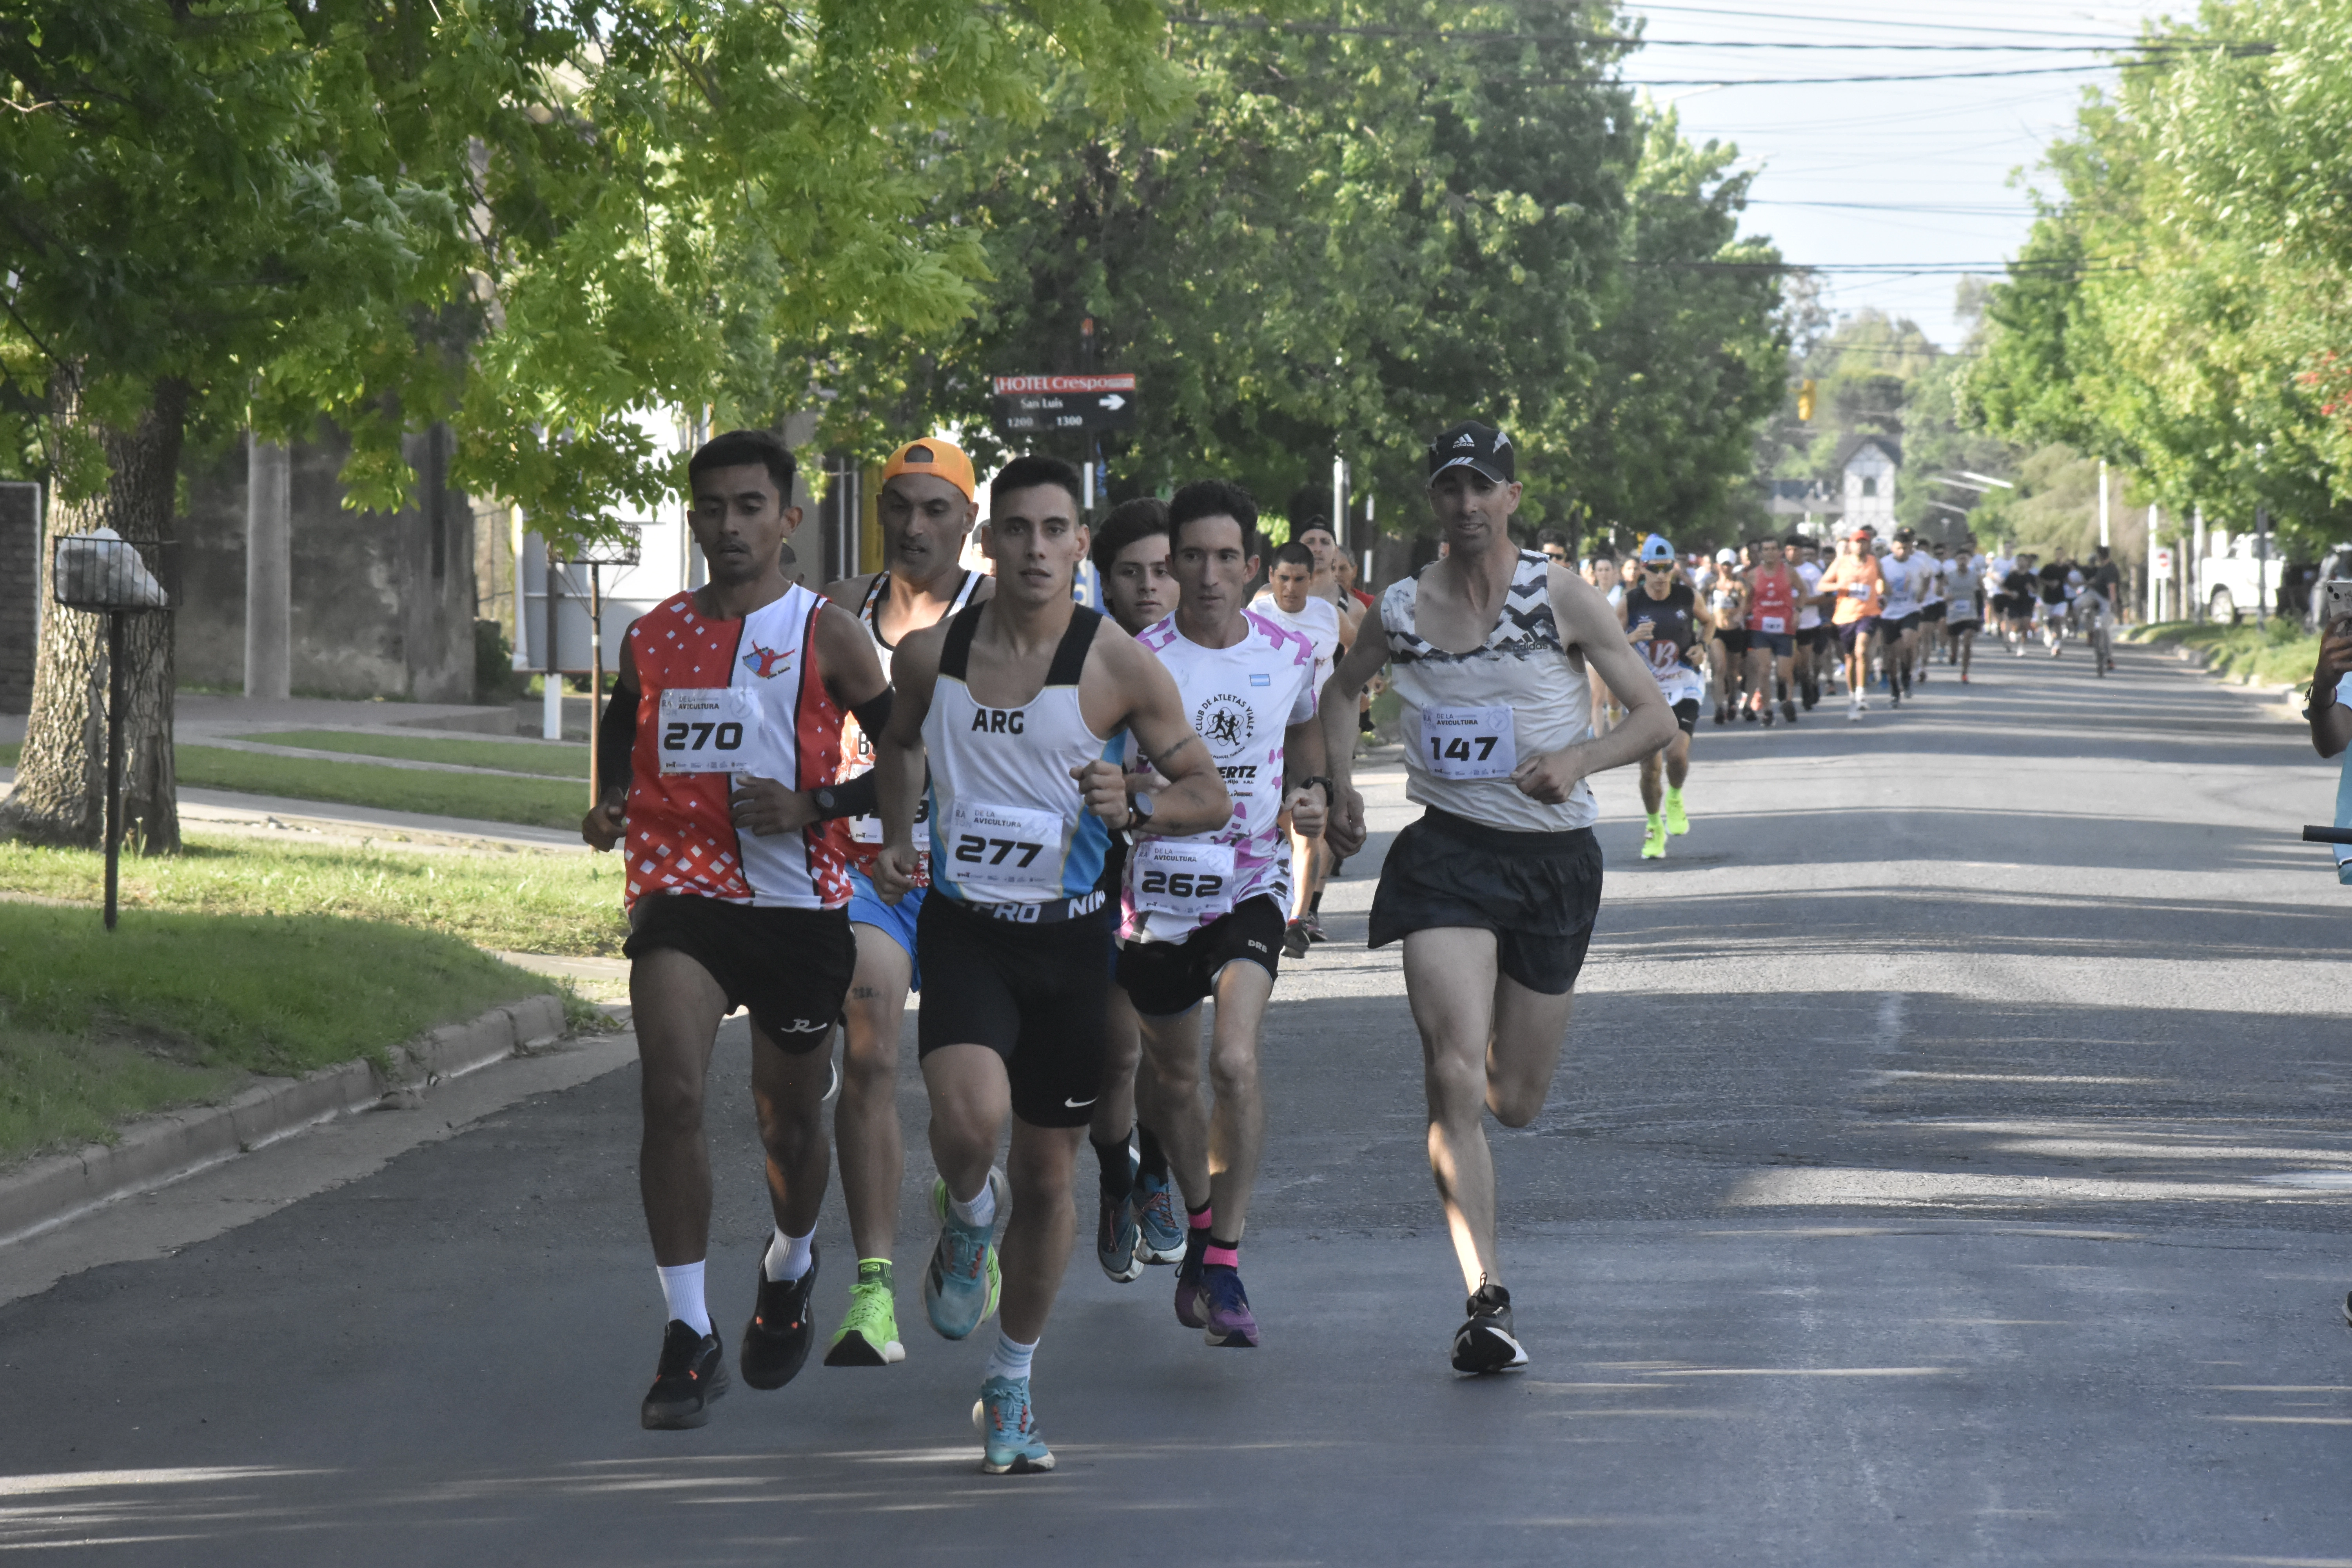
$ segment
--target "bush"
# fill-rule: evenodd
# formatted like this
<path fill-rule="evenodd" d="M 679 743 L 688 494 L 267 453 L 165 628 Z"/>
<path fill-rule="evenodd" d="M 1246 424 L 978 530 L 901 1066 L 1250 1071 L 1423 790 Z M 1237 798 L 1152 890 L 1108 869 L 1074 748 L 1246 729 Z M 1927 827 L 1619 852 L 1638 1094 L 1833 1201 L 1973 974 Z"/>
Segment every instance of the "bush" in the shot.
<path fill-rule="evenodd" d="M 477 700 L 486 705 L 511 701 L 527 694 L 530 673 L 513 668 L 513 647 L 502 621 L 478 618 L 474 623 Z"/>

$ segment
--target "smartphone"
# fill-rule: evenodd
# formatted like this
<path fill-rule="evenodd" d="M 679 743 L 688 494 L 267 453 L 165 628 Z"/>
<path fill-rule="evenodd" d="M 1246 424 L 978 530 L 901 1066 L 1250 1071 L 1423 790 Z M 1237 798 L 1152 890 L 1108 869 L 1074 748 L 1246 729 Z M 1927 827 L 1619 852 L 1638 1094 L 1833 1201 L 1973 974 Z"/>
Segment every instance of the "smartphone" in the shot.
<path fill-rule="evenodd" d="M 2321 584 L 2323 613 L 2321 622 L 2323 630 L 2333 626 L 2340 620 L 2352 617 L 2352 579 L 2334 579 Z"/>

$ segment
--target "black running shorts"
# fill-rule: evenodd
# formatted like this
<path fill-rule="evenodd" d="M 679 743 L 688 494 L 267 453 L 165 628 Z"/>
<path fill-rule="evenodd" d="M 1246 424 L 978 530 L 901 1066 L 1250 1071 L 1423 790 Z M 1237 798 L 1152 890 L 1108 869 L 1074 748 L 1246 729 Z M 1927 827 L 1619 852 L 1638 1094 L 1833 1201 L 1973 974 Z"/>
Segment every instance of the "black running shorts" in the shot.
<path fill-rule="evenodd" d="M 759 1033 L 790 1054 L 800 1055 L 826 1043 L 850 985 L 856 963 L 856 944 L 845 908 L 825 910 L 760 907 L 695 894 L 664 894 L 641 897 L 631 912 L 631 931 L 623 952 L 635 962 L 659 949 L 679 952 L 701 965 L 724 992 L 730 1007 L 745 1007 Z"/>
<path fill-rule="evenodd" d="M 918 952 L 925 980 L 919 1016 L 919 1058 L 950 1045 L 978 1044 L 995 1051 L 1005 1062 L 1014 1115 L 1036 1127 L 1065 1128 L 1088 1124 L 1102 1082 L 1106 1018 L 1114 958 L 1113 903 L 1097 914 L 1034 926 L 997 920 L 933 889 L 918 919 Z"/>
<path fill-rule="evenodd" d="M 1714 639 L 1723 643 L 1727 652 L 1732 655 L 1744 657 L 1748 648 L 1748 632 L 1743 628 L 1717 628 L 1713 634 Z"/>
<path fill-rule="evenodd" d="M 1881 618 L 1876 616 L 1861 616 L 1852 621 L 1839 625 L 1835 629 L 1840 647 L 1851 653 L 1861 637 L 1875 635 L 1881 627 Z"/>
<path fill-rule="evenodd" d="M 1946 623 L 1948 631 L 1956 636 L 1962 633 L 1979 631 L 1981 627 L 1982 622 L 1972 614 L 1969 616 L 1950 618 Z"/>
<path fill-rule="evenodd" d="M 1947 618 L 1947 603 L 1939 602 L 1923 607 L 1920 613 L 1923 620 L 1928 622 L 1940 622 Z"/>
<path fill-rule="evenodd" d="M 1695 734 L 1701 705 L 1696 699 L 1685 699 L 1674 704 L 1672 710 L 1682 731 L 1686 736 Z"/>
<path fill-rule="evenodd" d="M 1116 977 L 1139 1014 L 1160 1018 L 1186 1013 L 1212 994 L 1216 978 L 1229 963 L 1246 960 L 1262 967 L 1271 978 L 1276 977 L 1286 923 L 1284 910 L 1269 895 L 1248 899 L 1181 942 L 1130 942 L 1120 946 Z"/>
<path fill-rule="evenodd" d="M 1397 835 L 1384 859 L 1370 916 L 1369 946 L 1376 949 L 1425 929 L 1475 928 L 1495 933 L 1501 973 L 1531 991 L 1554 995 L 1570 993 L 1583 963 L 1601 900 L 1603 863 L 1597 838 L 1590 827 L 1559 833 L 1517 832 L 1493 828 L 1433 808 Z"/>

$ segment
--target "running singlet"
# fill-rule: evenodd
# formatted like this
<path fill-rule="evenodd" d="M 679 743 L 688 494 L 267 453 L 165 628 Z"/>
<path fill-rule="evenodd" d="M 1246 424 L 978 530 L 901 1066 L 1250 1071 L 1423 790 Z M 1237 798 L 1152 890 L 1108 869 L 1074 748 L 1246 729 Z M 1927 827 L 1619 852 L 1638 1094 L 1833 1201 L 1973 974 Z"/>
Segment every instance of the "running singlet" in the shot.
<path fill-rule="evenodd" d="M 1698 700 L 1703 693 L 1700 677 L 1688 662 L 1689 651 L 1697 639 L 1695 618 L 1696 596 L 1689 585 L 1676 582 L 1664 598 L 1654 598 L 1641 587 L 1629 595 L 1626 620 L 1628 633 L 1645 622 L 1654 627 L 1653 637 L 1633 642 L 1633 647 L 1641 654 L 1670 705 L 1682 700 Z"/>
<path fill-rule="evenodd" d="M 1933 563 L 1928 558 L 1915 553 L 1907 558 L 1898 559 L 1891 554 L 1877 563 L 1885 584 L 1885 602 L 1882 614 L 1887 617 L 1898 619 L 1917 613 L 1923 606 L 1925 587 L 1934 570 Z"/>
<path fill-rule="evenodd" d="M 1139 635 L 1137 641 L 1159 658 L 1176 682 L 1187 718 L 1207 745 L 1232 800 L 1233 816 L 1222 829 L 1180 837 L 1139 835 L 1125 868 L 1121 935 L 1129 941 L 1181 941 L 1249 898 L 1267 894 L 1287 911 L 1291 892 L 1291 852 L 1276 824 L 1283 800 L 1286 728 L 1314 718 L 1318 698 L 1314 650 L 1307 639 L 1253 612 L 1244 612 L 1244 636 L 1230 648 L 1206 648 L 1183 637 L 1171 615 Z M 1129 772 L 1149 771 L 1129 737 Z"/>
<path fill-rule="evenodd" d="M 1832 613 L 1832 623 L 1841 626 L 1881 614 L 1883 580 L 1878 561 L 1874 557 L 1843 555 L 1834 560 L 1824 574 L 1820 586 L 1837 595 Z"/>
<path fill-rule="evenodd" d="M 782 597 L 740 619 L 712 620 L 698 614 L 692 593 L 677 595 L 635 622 L 626 634 L 640 691 L 640 714 L 627 802 L 626 903 L 646 894 L 697 894 L 760 907 L 832 910 L 846 903 L 851 889 L 842 839 L 823 821 L 793 833 L 740 836 L 732 824 L 730 797 L 738 773 L 773 779 L 794 790 L 810 790 L 839 772 L 843 713 L 824 688 L 813 633 L 823 597 L 795 584 Z"/>
<path fill-rule="evenodd" d="M 1972 618 L 1976 613 L 1978 595 L 1983 585 L 1986 562 L 1982 556 L 1962 554 L 1954 558 L 1946 568 L 1947 591 L 1961 618 Z"/>
<path fill-rule="evenodd" d="M 1927 608 L 1945 603 L 1948 563 L 1931 556 L 1914 556 L 1925 563 L 1927 570 L 1924 579 L 1921 604 Z"/>
<path fill-rule="evenodd" d="M 886 680 L 890 677 L 895 646 L 885 640 L 878 627 L 878 612 L 889 588 L 887 573 L 876 574 L 856 612 L 873 643 Z M 847 852 L 859 870 L 868 872 L 885 837 L 879 815 L 868 815 L 845 819 L 843 826 L 848 838 Z M 874 765 L 873 747 L 853 715 L 845 715 L 842 734 L 842 766 L 836 782 L 845 782 L 868 772 Z M 951 616 L 964 609 L 984 574 L 968 570 L 945 616 Z M 929 886 L 927 853 L 914 879 L 917 886 Z M 919 806 L 919 813 L 928 813 L 928 799 Z M 927 817 L 919 814 L 917 827 L 922 826 Z"/>
<path fill-rule="evenodd" d="M 1803 596 L 1809 600 L 1818 594 L 1823 571 L 1817 563 L 1801 563 L 1794 568 L 1803 585 Z M 1818 606 L 1809 602 L 1803 605 L 1799 612 L 1798 627 L 1800 631 L 1811 630 L 1821 626 L 1821 612 Z"/>
<path fill-rule="evenodd" d="M 1749 578 L 1750 604 L 1747 630 L 1768 634 L 1788 634 L 1794 630 L 1796 586 L 1785 564 L 1778 573 L 1752 572 Z"/>
<path fill-rule="evenodd" d="M 1306 639 L 1313 648 L 1315 659 L 1315 680 L 1318 690 L 1332 673 L 1339 641 L 1341 626 L 1336 605 L 1310 595 L 1296 616 L 1282 609 L 1270 592 L 1262 592 L 1249 605 L 1247 611 Z"/>
<path fill-rule="evenodd" d="M 1079 683 L 1089 645 L 1104 616 L 1082 605 L 1076 607 L 1038 694 L 1018 707 L 994 708 L 977 703 L 965 683 L 971 647 L 984 605 L 973 605 L 955 616 L 941 648 L 937 682 L 922 730 L 929 763 L 929 807 L 932 886 L 937 892 L 1013 920 L 1036 920 L 1043 905 L 1068 899 L 1072 916 L 1101 907 L 1096 887 L 1103 870 L 1109 836 L 1102 819 L 1087 811 L 1072 770 L 1098 760 L 1119 761 L 1126 731 L 1106 740 L 1093 735 L 1080 708 Z"/>
<path fill-rule="evenodd" d="M 1566 832 L 1592 826 L 1598 805 L 1587 783 L 1580 779 L 1563 805 L 1538 803 L 1510 782 L 1518 762 L 1564 748 L 1591 735 L 1591 689 L 1581 664 L 1562 645 L 1549 594 L 1548 558 L 1520 551 L 1499 620 L 1480 646 L 1464 654 L 1441 650 L 1416 634 L 1415 614 L 1420 574 L 1398 581 L 1381 596 L 1381 621 L 1392 660 L 1392 684 L 1402 703 L 1402 730 L 1407 743 L 1408 798 L 1465 819 L 1507 831 Z"/>

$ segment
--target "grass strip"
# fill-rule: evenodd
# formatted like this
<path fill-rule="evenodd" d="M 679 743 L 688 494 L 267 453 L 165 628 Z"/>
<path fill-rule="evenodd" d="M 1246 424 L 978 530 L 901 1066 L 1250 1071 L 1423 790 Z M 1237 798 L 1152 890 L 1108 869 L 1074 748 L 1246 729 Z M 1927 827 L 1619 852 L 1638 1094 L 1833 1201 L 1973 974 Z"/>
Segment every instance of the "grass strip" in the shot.
<path fill-rule="evenodd" d="M 379 845 L 304 845 L 247 836 L 189 832 L 180 855 L 123 858 L 120 898 L 124 909 L 242 917 L 303 916 L 386 921 L 488 949 L 585 956 L 616 956 L 627 932 L 621 909 L 621 863 L 616 856 L 494 849 L 463 853 L 407 850 Z M 52 899 L 94 901 L 102 896 L 103 858 L 98 852 L 0 842 L 0 889 Z"/>
<path fill-rule="evenodd" d="M 394 733 L 301 730 L 237 736 L 242 741 L 320 751 L 472 767 L 495 768 L 553 778 L 586 781 L 589 772 L 588 748 L 583 744 L 553 745 L 544 742 L 412 736 Z"/>
<path fill-rule="evenodd" d="M 549 981 L 499 963 L 448 934 L 367 921 L 131 911 L 114 933 L 105 931 L 96 912 L 0 903 L 0 1158 L 101 1136 L 124 1116 L 219 1098 L 255 1074 L 294 1074 L 359 1058 L 381 1060 L 388 1048 L 442 1024 L 467 1020 L 501 1003 L 553 990 Z"/>
<path fill-rule="evenodd" d="M 183 743 L 175 748 L 178 779 L 183 785 L 556 828 L 575 828 L 586 808 L 585 790 L 575 784 L 478 774 L 444 773 L 362 763 L 292 758 Z"/>
<path fill-rule="evenodd" d="M 2208 654 L 2207 672 L 2241 684 L 2280 685 L 2308 682 L 2315 664 L 2320 641 L 2296 620 L 2274 617 L 2262 626 L 2250 621 L 2226 625 L 2205 622 L 2168 622 L 2130 629 L 2131 640 L 2145 644 L 2191 648 Z"/>

